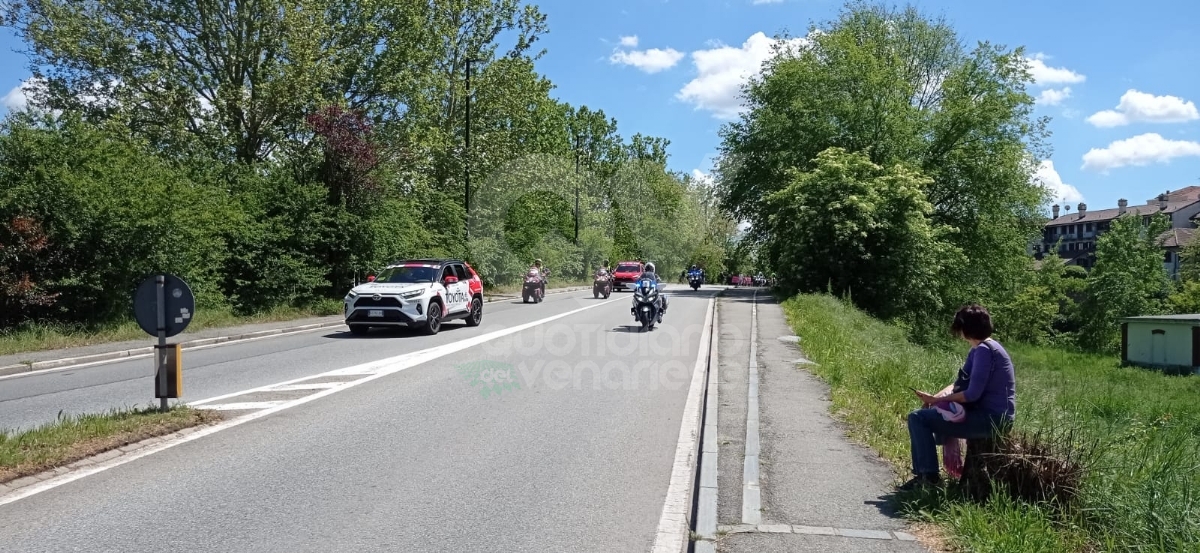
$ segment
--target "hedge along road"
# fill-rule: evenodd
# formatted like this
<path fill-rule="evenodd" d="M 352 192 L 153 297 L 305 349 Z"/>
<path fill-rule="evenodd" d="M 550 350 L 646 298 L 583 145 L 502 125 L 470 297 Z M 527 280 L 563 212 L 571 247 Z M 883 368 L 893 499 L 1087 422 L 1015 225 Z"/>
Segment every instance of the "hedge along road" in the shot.
<path fill-rule="evenodd" d="M 163 548 L 196 551 L 393 551 L 416 550 L 479 551 L 647 551 L 655 541 L 675 460 L 683 415 L 711 291 L 675 294 L 665 326 L 650 333 L 633 332 L 627 295 L 549 323 L 530 328 L 112 468 L 0 507 L 0 551 L 155 551 Z M 553 314 L 570 312 L 596 299 L 577 299 L 506 312 L 507 323 L 532 322 Z M 300 363 L 315 352 L 261 352 L 242 362 L 261 366 Z M 499 390 L 482 384 L 482 374 L 508 374 L 520 385 Z M 314 374 L 372 360 L 370 355 L 334 364 L 314 361 Z M 356 343 L 399 342 L 406 338 L 351 340 Z M 376 359 L 396 352 L 373 353 Z"/>
<path fill-rule="evenodd" d="M 483 325 L 470 329 L 461 321 L 446 322 L 438 336 L 428 337 L 413 331 L 378 330 L 365 337 L 354 337 L 342 326 L 290 335 L 183 351 L 184 376 L 182 401 L 188 402 L 301 377 L 484 334 L 497 328 L 521 324 L 595 303 L 589 292 L 550 294 L 543 303 L 522 305 L 520 299 L 498 299 L 486 304 Z M 59 412 L 69 415 L 106 412 L 111 408 L 155 406 L 152 357 L 146 357 L 78 368 L 31 373 L 0 379 L 0 429 L 20 430 L 56 420 Z M 147 337 L 146 346 L 153 345 L 154 339 Z"/>

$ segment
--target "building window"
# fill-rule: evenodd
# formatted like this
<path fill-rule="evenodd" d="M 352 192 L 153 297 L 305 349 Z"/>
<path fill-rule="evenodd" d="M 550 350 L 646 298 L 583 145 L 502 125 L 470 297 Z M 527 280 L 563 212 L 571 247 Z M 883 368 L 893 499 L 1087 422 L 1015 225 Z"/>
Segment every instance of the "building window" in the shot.
<path fill-rule="evenodd" d="M 1164 262 L 1168 264 L 1172 262 L 1172 252 L 1170 251 L 1166 251 L 1168 252 L 1165 252 Z"/>
<path fill-rule="evenodd" d="M 1093 231 L 1093 224 L 1091 223 L 1087 223 L 1085 229 L 1088 233 L 1089 232 Z"/>

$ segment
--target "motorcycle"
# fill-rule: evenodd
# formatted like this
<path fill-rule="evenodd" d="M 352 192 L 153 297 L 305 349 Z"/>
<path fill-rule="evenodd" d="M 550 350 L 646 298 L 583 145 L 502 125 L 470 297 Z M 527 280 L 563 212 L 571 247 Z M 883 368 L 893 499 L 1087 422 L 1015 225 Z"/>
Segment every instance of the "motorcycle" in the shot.
<path fill-rule="evenodd" d="M 641 279 L 635 286 L 632 300 L 633 304 L 631 311 L 636 321 L 640 322 L 642 331 L 652 330 L 659 316 L 659 289 L 656 283 L 649 279 Z"/>
<path fill-rule="evenodd" d="M 539 303 L 544 300 L 545 290 L 545 278 L 536 270 L 531 270 L 525 275 L 522 291 L 522 295 L 523 303 L 527 303 L 532 299 L 534 303 Z"/>
<path fill-rule="evenodd" d="M 688 280 L 689 284 L 693 290 L 698 290 L 702 283 L 703 278 L 701 273 L 699 271 L 695 271 L 688 274 Z"/>
<path fill-rule="evenodd" d="M 593 289 L 594 298 L 599 299 L 602 295 L 604 299 L 608 299 L 613 289 L 612 276 L 605 271 L 601 270 L 595 274 Z"/>

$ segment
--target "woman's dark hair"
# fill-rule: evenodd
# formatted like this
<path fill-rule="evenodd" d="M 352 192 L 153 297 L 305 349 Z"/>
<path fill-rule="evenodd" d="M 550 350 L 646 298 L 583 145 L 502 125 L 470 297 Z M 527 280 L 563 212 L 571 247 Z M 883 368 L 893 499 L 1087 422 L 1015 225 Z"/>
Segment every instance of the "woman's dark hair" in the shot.
<path fill-rule="evenodd" d="M 958 309 L 950 329 L 955 336 L 983 341 L 990 338 L 994 330 L 990 314 L 984 307 L 978 304 L 970 304 Z"/>

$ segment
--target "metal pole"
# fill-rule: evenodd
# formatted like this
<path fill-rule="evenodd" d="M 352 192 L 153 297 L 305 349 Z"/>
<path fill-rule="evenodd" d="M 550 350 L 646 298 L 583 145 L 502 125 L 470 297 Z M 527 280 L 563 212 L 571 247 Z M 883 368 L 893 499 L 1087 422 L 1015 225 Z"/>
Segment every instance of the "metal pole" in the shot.
<path fill-rule="evenodd" d="M 159 390 L 167 391 L 167 377 L 166 366 L 159 357 L 166 351 L 162 348 L 166 345 L 166 317 L 165 294 L 165 275 L 157 275 L 156 280 L 156 300 L 157 322 L 158 347 L 155 357 Z M 160 400 L 160 411 L 165 412 L 169 410 L 169 399 L 163 396 Z"/>
<path fill-rule="evenodd" d="M 580 201 L 579 178 L 578 180 L 580 159 L 579 152 L 579 136 L 576 137 L 575 160 L 575 172 L 577 177 L 575 184 L 575 217 L 574 242 L 577 247 L 579 243 L 579 205 Z"/>
<path fill-rule="evenodd" d="M 466 63 L 466 105 L 465 112 L 466 116 L 465 139 L 465 150 L 466 154 L 465 167 L 465 192 L 464 205 L 466 214 L 465 221 L 465 237 L 469 240 L 470 195 L 470 177 L 471 149 L 470 145 L 472 89 L 471 88 L 471 65 L 473 60 L 467 58 Z"/>

